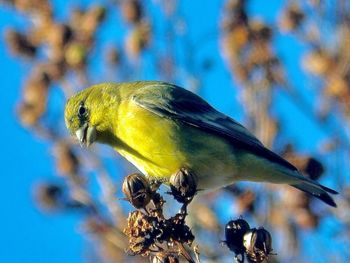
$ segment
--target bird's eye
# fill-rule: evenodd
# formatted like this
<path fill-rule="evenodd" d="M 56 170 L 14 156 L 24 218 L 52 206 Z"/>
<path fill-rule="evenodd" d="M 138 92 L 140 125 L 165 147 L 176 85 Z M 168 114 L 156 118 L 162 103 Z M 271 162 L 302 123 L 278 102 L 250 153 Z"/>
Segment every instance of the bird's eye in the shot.
<path fill-rule="evenodd" d="M 81 119 L 82 118 L 86 117 L 87 113 L 87 109 L 86 108 L 82 103 L 79 107 L 78 111 L 78 115 Z"/>

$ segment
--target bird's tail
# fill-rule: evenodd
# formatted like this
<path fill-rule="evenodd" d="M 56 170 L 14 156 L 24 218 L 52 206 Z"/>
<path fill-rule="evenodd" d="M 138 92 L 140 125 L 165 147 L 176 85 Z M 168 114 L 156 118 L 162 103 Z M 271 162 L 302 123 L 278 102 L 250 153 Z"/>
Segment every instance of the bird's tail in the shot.
<path fill-rule="evenodd" d="M 290 185 L 304 192 L 308 193 L 317 198 L 321 200 L 327 204 L 333 207 L 337 206 L 333 199 L 329 194 L 337 194 L 339 193 L 334 190 L 321 185 L 316 182 L 306 178 L 303 179 L 305 180 L 300 180 L 297 184 L 292 184 Z"/>
<path fill-rule="evenodd" d="M 296 168 L 292 169 L 288 167 L 270 162 L 269 160 L 261 158 L 262 159 L 254 159 L 256 165 L 247 166 L 246 170 L 244 170 L 244 176 L 241 180 L 251 181 L 258 182 L 267 182 L 279 184 L 288 184 L 317 198 L 321 200 L 327 204 L 336 208 L 336 204 L 330 194 L 339 194 L 334 190 L 321 185 L 321 184 L 302 175 Z M 251 162 L 252 158 L 248 161 Z"/>

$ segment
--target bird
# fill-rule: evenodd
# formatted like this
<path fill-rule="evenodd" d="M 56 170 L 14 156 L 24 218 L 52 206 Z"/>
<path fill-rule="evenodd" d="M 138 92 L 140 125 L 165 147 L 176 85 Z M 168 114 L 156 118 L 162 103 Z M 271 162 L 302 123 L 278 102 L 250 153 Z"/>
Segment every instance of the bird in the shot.
<path fill-rule="evenodd" d="M 142 173 L 149 178 L 163 182 L 169 182 L 171 176 L 181 169 L 188 169 L 196 175 L 198 189 L 209 191 L 230 185 L 240 181 L 267 182 L 277 184 L 288 184 L 317 198 L 331 206 L 337 207 L 331 195 L 339 193 L 301 174 L 296 167 L 280 156 L 267 148 L 247 129 L 232 118 L 220 112 L 199 96 L 190 91 L 170 83 L 158 81 L 135 81 L 118 83 L 102 83 L 91 86 L 75 94 L 67 100 L 64 113 L 66 125 L 71 134 L 76 136 L 82 146 L 88 147 L 95 142 L 110 145 L 137 168 Z"/>

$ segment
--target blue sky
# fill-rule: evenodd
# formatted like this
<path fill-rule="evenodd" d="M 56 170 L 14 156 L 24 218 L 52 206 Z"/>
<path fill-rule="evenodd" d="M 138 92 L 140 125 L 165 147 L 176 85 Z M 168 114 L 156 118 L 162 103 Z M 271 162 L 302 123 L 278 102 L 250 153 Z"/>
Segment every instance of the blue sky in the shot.
<path fill-rule="evenodd" d="M 84 261 L 83 251 L 89 246 L 89 242 L 83 240 L 81 235 L 77 233 L 77 226 L 80 219 L 78 215 L 72 214 L 66 215 L 45 215 L 38 210 L 33 201 L 33 186 L 39 179 L 52 179 L 54 174 L 53 161 L 50 151 L 50 143 L 35 137 L 18 123 L 15 113 L 15 106 L 20 97 L 21 86 L 30 70 L 30 63 L 20 62 L 9 54 L 3 38 L 0 38 L 0 61 L 1 73 L 0 104 L 2 108 L 0 115 L 3 129 L 1 131 L 2 139 L 0 151 L 2 170 L 2 182 L 0 188 L 0 227 L 0 263 L 42 263 L 80 262 Z M 201 47 L 197 61 L 202 61 L 209 56 L 213 59 L 214 69 L 204 76 L 200 94 L 204 97 L 218 109 L 239 120 L 243 120 L 243 109 L 237 102 L 235 89 L 227 68 L 224 64 L 219 51 L 219 41 L 214 38 Z M 316 125 L 301 113 L 293 103 L 281 93 L 277 95 L 276 114 L 286 123 L 282 128 L 285 139 L 293 139 L 301 151 L 317 152 L 316 143 L 325 138 L 325 134 L 319 131 Z M 195 42 L 219 27 L 218 23 L 222 7 L 224 1 L 183 1 L 181 5 L 183 15 L 186 19 L 191 40 Z M 307 78 L 300 68 L 300 58 L 308 49 L 293 38 L 284 36 L 275 38 L 276 53 L 282 54 L 283 62 L 287 70 L 287 74 L 298 89 L 303 90 L 308 83 Z M 276 11 L 280 8 L 283 1 L 271 0 L 267 5 L 265 1 L 250 1 L 249 9 L 251 13 L 270 23 L 276 23 Z M 4 36 L 4 30 L 9 26 L 17 28 L 26 27 L 28 21 L 8 8 L 0 7 L 0 34 Z M 102 39 L 110 39 L 111 34 L 115 34 L 116 38 L 122 34 L 114 27 L 105 26 L 98 35 Z M 61 18 L 67 16 L 66 1 L 54 1 L 59 11 L 56 15 Z M 144 73 L 140 74 L 141 78 L 154 78 L 146 68 Z M 149 7 L 148 12 L 155 12 L 152 16 L 156 27 L 157 11 Z M 95 66 L 99 64 L 98 58 L 102 57 L 97 48 Z M 299 132 L 302 125 L 303 133 Z M 82 4 L 86 1 L 76 1 Z"/>
<path fill-rule="evenodd" d="M 15 106 L 20 97 L 21 86 L 30 70 L 30 65 L 26 63 L 20 63 L 10 55 L 5 45 L 3 37 L 0 38 L 0 64 L 2 75 L 0 94 L 0 103 L 3 107 L 0 116 L 3 128 L 1 132 L 2 137 L 1 150 L 2 182 L 0 188 L 0 211 L 2 211 L 0 220 L 1 226 L 0 245 L 1 249 L 0 262 L 16 263 L 43 262 L 82 262 L 82 256 L 84 243 L 80 235 L 76 234 L 77 220 L 79 219 L 77 215 L 46 215 L 39 211 L 33 201 L 33 185 L 42 178 L 51 178 L 54 173 L 53 159 L 51 158 L 49 143 L 35 137 L 20 125 L 16 118 L 15 111 Z M 16 27 L 25 26 L 26 20 L 8 9 L 0 8 L 0 26 L 1 36 L 5 35 L 3 30 L 10 25 Z"/>

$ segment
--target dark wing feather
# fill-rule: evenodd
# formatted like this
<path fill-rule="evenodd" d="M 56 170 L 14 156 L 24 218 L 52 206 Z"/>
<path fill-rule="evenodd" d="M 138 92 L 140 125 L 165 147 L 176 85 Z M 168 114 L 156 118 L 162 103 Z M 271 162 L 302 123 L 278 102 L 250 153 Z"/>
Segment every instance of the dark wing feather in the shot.
<path fill-rule="evenodd" d="M 295 171 L 296 169 L 294 166 L 275 153 L 269 150 L 254 136 L 244 127 L 234 120 L 216 110 L 200 97 L 185 89 L 169 84 L 160 82 L 158 83 L 153 83 L 137 90 L 132 97 L 133 101 L 140 106 L 159 116 L 183 122 L 216 135 L 225 137 L 230 140 L 235 147 L 244 149 Z"/>

